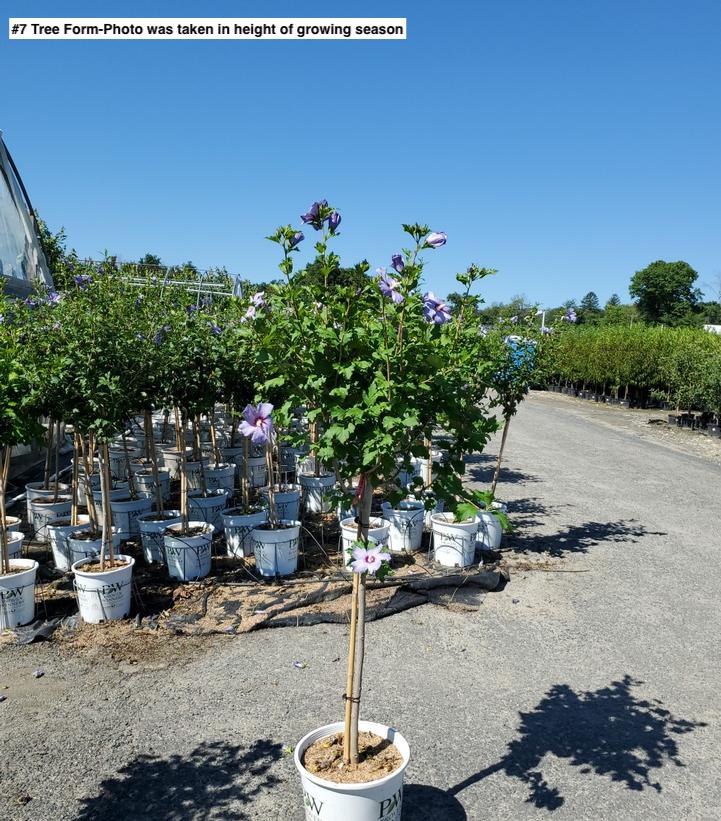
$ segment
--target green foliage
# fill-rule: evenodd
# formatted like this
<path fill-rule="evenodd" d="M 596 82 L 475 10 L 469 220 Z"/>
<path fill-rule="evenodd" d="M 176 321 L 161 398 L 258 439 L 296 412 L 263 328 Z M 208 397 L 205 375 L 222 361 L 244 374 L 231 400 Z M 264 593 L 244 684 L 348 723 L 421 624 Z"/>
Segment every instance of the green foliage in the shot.
<path fill-rule="evenodd" d="M 629 289 L 631 296 L 637 299 L 639 313 L 646 322 L 676 326 L 690 323 L 700 299 L 700 291 L 693 286 L 699 274 L 685 261 L 669 262 L 657 260 L 633 275 Z"/>

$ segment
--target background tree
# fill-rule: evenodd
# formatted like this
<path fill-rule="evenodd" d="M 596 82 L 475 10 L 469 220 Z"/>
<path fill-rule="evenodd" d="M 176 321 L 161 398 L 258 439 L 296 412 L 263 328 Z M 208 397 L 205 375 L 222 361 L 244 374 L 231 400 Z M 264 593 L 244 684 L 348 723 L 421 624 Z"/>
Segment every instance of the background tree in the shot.
<path fill-rule="evenodd" d="M 602 312 L 597 294 L 593 291 L 589 291 L 582 299 L 579 306 L 579 320 L 589 324 L 593 324 L 597 322 L 601 316 Z"/>
<path fill-rule="evenodd" d="M 693 286 L 699 274 L 685 261 L 668 262 L 657 260 L 633 275 L 629 289 L 630 295 L 637 300 L 637 306 L 641 318 L 650 323 L 659 323 L 673 326 L 691 324 L 701 296 L 701 291 Z"/>

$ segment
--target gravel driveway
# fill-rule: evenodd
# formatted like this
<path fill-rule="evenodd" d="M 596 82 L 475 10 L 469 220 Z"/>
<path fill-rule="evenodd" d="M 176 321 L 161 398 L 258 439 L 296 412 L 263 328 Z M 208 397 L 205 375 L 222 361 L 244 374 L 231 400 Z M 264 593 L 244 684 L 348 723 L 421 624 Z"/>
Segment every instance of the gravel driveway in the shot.
<path fill-rule="evenodd" d="M 403 816 L 406 821 L 480 819 L 717 819 L 721 817 L 720 642 L 721 464 L 700 455 L 688 455 L 580 402 L 555 395 L 532 394 L 513 421 L 498 495 L 506 500 L 519 532 L 505 541 L 512 579 L 503 592 L 488 595 L 478 613 L 461 614 L 428 605 L 370 624 L 363 715 L 398 726 L 412 745 Z M 21 820 L 204 819 L 303 820 L 296 774 L 286 749 L 308 730 L 341 717 L 346 633 L 343 626 L 328 625 L 204 639 L 158 636 L 132 657 L 107 646 L 72 652 L 53 643 L 0 649 L 0 761 L 0 818 Z M 496 442 L 469 466 L 469 479 L 488 482 Z"/>

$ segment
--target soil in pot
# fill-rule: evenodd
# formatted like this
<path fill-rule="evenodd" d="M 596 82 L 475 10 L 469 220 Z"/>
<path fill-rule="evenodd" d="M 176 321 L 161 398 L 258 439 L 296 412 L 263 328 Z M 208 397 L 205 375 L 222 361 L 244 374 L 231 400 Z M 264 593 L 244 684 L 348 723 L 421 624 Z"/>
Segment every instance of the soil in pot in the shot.
<path fill-rule="evenodd" d="M 294 525 L 281 524 L 277 524 L 274 528 L 270 523 L 266 523 L 260 524 L 253 528 L 257 530 L 263 530 L 274 531 L 280 530 L 291 529 Z"/>
<path fill-rule="evenodd" d="M 92 531 L 79 531 L 70 535 L 75 540 L 81 541 L 85 540 L 90 541 L 94 541 L 102 538 L 102 533 L 99 531 L 94 532 Z"/>
<path fill-rule="evenodd" d="M 85 573 L 101 573 L 120 568 L 126 567 L 128 563 L 118 560 L 106 560 L 105 565 L 102 569 L 100 563 L 96 561 L 94 562 L 92 561 L 75 569 Z"/>
<path fill-rule="evenodd" d="M 387 739 L 363 730 L 358 736 L 359 760 L 357 766 L 343 765 L 343 734 L 339 733 L 319 739 L 304 752 L 302 763 L 309 772 L 319 777 L 335 783 L 365 783 L 377 780 L 389 775 L 402 766 L 403 757 L 396 747 Z"/>
<path fill-rule="evenodd" d="M 184 531 L 180 532 L 173 532 L 173 537 L 178 538 L 188 538 L 203 535 L 207 532 L 207 525 L 189 528 Z"/>
<path fill-rule="evenodd" d="M 246 509 L 238 507 L 229 509 L 223 511 L 223 514 L 229 516 L 241 516 L 257 514 L 264 510 L 263 505 L 251 505 Z"/>
<path fill-rule="evenodd" d="M 12 567 L 1 575 L 0 578 L 4 578 L 18 573 L 25 572 L 28 568 L 18 568 Z"/>

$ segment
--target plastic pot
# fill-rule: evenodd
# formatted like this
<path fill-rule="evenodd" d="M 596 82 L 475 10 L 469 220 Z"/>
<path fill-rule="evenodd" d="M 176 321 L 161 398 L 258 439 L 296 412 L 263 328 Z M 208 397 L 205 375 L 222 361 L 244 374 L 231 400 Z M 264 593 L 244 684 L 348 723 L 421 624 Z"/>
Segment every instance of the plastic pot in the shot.
<path fill-rule="evenodd" d="M 24 534 L 20 531 L 8 531 L 7 536 L 7 541 L 8 557 L 11 559 L 17 559 L 21 558 L 22 552 L 22 547 L 24 539 Z"/>
<path fill-rule="evenodd" d="M 213 525 L 203 521 L 188 521 L 189 529 L 201 528 L 202 532 L 192 535 L 182 535 L 182 522 L 170 525 L 164 530 L 164 546 L 167 565 L 170 576 L 183 581 L 190 581 L 207 576 L 211 568 L 211 560 L 212 540 L 214 529 Z"/>
<path fill-rule="evenodd" d="M 336 479 L 335 474 L 331 473 L 326 473 L 317 477 L 313 475 L 301 474 L 297 477 L 299 485 L 301 486 L 305 511 L 312 513 L 327 513 L 330 509 L 330 503 L 327 498 L 329 493 L 335 485 Z"/>
<path fill-rule="evenodd" d="M 235 488 L 236 465 L 233 463 L 222 463 L 217 467 L 207 467 L 205 470 L 205 477 L 207 490 L 224 489 L 230 494 L 234 493 Z"/>
<path fill-rule="evenodd" d="M 72 500 L 70 496 L 59 496 L 55 502 L 53 496 L 45 496 L 34 499 L 31 503 L 33 523 L 33 540 L 43 543 L 48 542 L 47 524 L 53 519 L 70 514 L 72 504 Z"/>
<path fill-rule="evenodd" d="M 82 538 L 83 534 L 87 533 L 87 529 L 79 528 L 75 528 L 70 534 L 66 536 L 68 559 L 72 570 L 72 565 L 82 560 L 99 557 L 102 547 L 102 538 L 98 537 L 92 539 Z M 116 527 L 112 527 L 112 542 L 114 550 L 119 550 L 121 539 Z"/>
<path fill-rule="evenodd" d="M 384 519 L 388 521 L 390 525 L 388 544 L 391 552 L 417 551 L 421 546 L 425 513 L 423 502 L 418 500 L 402 500 L 396 510 L 388 503 L 382 503 L 383 515 Z"/>
<path fill-rule="evenodd" d="M 129 615 L 131 603 L 133 558 L 125 555 L 116 555 L 116 561 L 123 562 L 123 566 L 106 570 L 102 572 L 87 572 L 82 569 L 88 565 L 99 563 L 99 558 L 84 558 L 74 563 L 71 568 L 75 576 L 75 588 L 81 617 L 86 622 L 95 624 L 103 622 L 121 619 Z"/>
<path fill-rule="evenodd" d="M 52 481 L 49 489 L 43 488 L 43 481 L 29 483 L 25 485 L 26 497 L 26 510 L 28 522 L 32 529 L 34 529 L 34 524 L 31 507 L 31 504 L 34 499 L 46 496 L 54 496 L 55 492 L 55 487 Z M 69 485 L 61 483 L 58 486 L 58 492 L 65 496 L 71 489 Z"/>
<path fill-rule="evenodd" d="M 181 521 L 180 510 L 169 510 L 162 513 L 154 512 L 144 514 L 138 517 L 138 523 L 144 557 L 147 563 L 165 563 L 164 542 L 164 531 L 171 525 Z"/>
<path fill-rule="evenodd" d="M 222 533 L 223 527 L 222 511 L 227 507 L 228 492 L 225 488 L 224 489 L 209 490 L 204 497 L 200 491 L 191 491 L 188 495 L 188 501 L 189 515 L 196 520 L 206 522 L 213 525 L 214 529 Z"/>
<path fill-rule="evenodd" d="M 388 546 L 390 526 L 389 522 L 382 518 L 372 516 L 369 522 L 368 537 L 374 541 L 377 545 Z M 357 541 L 357 533 L 358 525 L 352 517 L 341 521 L 342 547 L 344 555 L 347 559 L 346 553 L 353 543 Z"/>
<path fill-rule="evenodd" d="M 48 538 L 51 546 L 54 564 L 58 570 L 65 572 L 69 571 L 72 565 L 70 549 L 68 543 L 68 537 L 74 532 L 86 531 L 90 528 L 89 515 L 79 515 L 77 525 L 71 525 L 69 517 L 59 517 L 49 522 L 47 526 Z"/>
<path fill-rule="evenodd" d="M 239 508 L 227 509 L 222 512 L 227 555 L 242 559 L 253 554 L 250 535 L 257 525 L 264 523 L 267 519 L 267 510 L 263 509 L 257 512 L 245 514 Z"/>
<path fill-rule="evenodd" d="M 477 518 L 464 522 L 455 522 L 453 513 L 435 513 L 431 517 L 433 540 L 433 557 L 440 565 L 451 567 L 464 567 L 472 565 L 474 561 L 476 538 L 479 525 Z"/>
<path fill-rule="evenodd" d="M 290 575 L 297 570 L 300 535 L 300 521 L 282 520 L 278 523 L 284 527 L 275 530 L 255 528 L 251 533 L 250 538 L 252 550 L 255 555 L 256 568 L 262 576 Z"/>
<path fill-rule="evenodd" d="M 275 491 L 274 497 L 278 518 L 294 521 L 299 519 L 300 508 L 301 490 L 299 485 L 294 485 L 290 486 L 283 486 L 287 489 L 280 491 Z M 263 488 L 259 493 L 267 506 L 269 497 L 268 488 Z"/>
<path fill-rule="evenodd" d="M 138 517 L 150 511 L 153 505 L 153 500 L 145 495 L 135 499 L 128 498 L 116 499 L 110 501 L 113 526 L 117 529 L 122 540 L 129 539 L 140 534 Z"/>
<path fill-rule="evenodd" d="M 134 478 L 138 493 L 152 499 L 154 503 L 156 498 L 155 478 L 152 470 L 145 470 L 136 474 Z M 166 468 L 158 468 L 158 479 L 161 490 L 161 495 L 164 502 L 170 500 L 170 471 Z"/>
<path fill-rule="evenodd" d="M 315 742 L 323 738 L 344 731 L 343 722 L 326 725 L 308 734 L 295 746 L 294 763 L 300 775 L 306 821 L 401 821 L 404 773 L 410 758 L 410 751 L 407 741 L 397 730 L 375 722 L 359 721 L 359 730 L 373 733 L 392 742 L 402 756 L 402 764 L 397 770 L 382 778 L 370 782 L 353 784 L 341 784 L 323 779 L 307 771 L 302 763 L 304 752 Z"/>
<path fill-rule="evenodd" d="M 476 547 L 479 549 L 497 550 L 501 546 L 503 531 L 497 516 L 490 512 L 485 510 L 480 510 L 477 516 L 479 526 L 476 541 Z M 504 513 L 508 512 L 506 506 L 498 502 L 493 502 L 491 507 Z"/>
<path fill-rule="evenodd" d="M 0 630 L 21 626 L 33 621 L 35 613 L 35 581 L 38 564 L 35 560 L 18 558 L 11 560 L 10 567 L 15 570 L 20 569 L 22 571 L 0 576 Z"/>

